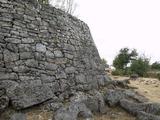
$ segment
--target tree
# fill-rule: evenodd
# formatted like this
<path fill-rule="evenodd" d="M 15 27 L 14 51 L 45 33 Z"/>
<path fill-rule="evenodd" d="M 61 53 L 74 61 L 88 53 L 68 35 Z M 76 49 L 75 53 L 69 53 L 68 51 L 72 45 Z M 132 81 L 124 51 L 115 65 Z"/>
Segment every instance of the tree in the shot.
<path fill-rule="evenodd" d="M 102 65 L 106 68 L 109 68 L 109 65 L 108 65 L 106 60 L 103 58 L 100 60 L 102 61 Z"/>
<path fill-rule="evenodd" d="M 136 50 L 136 49 L 131 50 L 127 48 L 122 48 L 119 52 L 119 53 L 115 58 L 113 62 L 113 66 L 117 69 L 125 69 L 126 68 L 128 63 L 130 63 L 130 61 L 136 59 L 136 58 L 138 54 Z"/>
<path fill-rule="evenodd" d="M 152 69 L 155 70 L 160 70 L 160 62 L 156 62 L 158 61 L 154 62 L 151 66 Z"/>
<path fill-rule="evenodd" d="M 144 77 L 148 71 L 150 67 L 149 63 L 149 59 L 144 56 L 143 57 L 139 57 L 137 60 L 133 60 L 131 64 L 130 69 L 132 73 L 137 74 L 140 76 Z"/>

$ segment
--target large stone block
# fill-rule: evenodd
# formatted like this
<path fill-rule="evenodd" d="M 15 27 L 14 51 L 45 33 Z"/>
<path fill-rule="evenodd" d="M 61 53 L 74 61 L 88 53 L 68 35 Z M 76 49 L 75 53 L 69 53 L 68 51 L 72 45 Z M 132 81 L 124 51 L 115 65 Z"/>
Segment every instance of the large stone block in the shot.
<path fill-rule="evenodd" d="M 26 86 L 26 85 L 24 86 L 17 86 L 14 90 L 9 92 L 8 95 L 11 101 L 13 108 L 18 110 L 20 109 L 24 109 L 41 103 L 46 101 L 50 99 L 52 99 L 53 95 L 53 94 L 50 89 L 49 87 L 42 85 L 30 85 Z"/>

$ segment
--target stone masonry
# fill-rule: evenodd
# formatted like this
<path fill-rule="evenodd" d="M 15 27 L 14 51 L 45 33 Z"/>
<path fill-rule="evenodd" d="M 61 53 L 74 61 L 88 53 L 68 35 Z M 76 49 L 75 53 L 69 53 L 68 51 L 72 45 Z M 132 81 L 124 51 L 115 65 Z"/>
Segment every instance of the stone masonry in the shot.
<path fill-rule="evenodd" d="M 39 104 L 54 97 L 59 97 L 64 98 L 64 96 L 69 96 L 72 92 L 77 91 L 86 91 L 94 89 L 98 89 L 100 86 L 104 86 L 109 79 L 105 74 L 99 55 L 91 35 L 88 27 L 85 23 L 70 15 L 49 5 L 40 5 L 37 3 L 27 2 L 30 0 L 0 0 L 0 93 L 0 97 L 4 96 L 9 98 L 12 104 L 15 109 L 21 109 L 29 107 L 34 105 Z"/>

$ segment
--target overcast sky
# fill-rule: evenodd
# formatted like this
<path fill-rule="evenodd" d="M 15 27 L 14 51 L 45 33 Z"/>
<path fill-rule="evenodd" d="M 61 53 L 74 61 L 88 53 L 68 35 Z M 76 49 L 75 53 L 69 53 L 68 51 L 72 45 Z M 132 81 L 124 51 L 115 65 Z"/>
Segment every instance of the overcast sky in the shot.
<path fill-rule="evenodd" d="M 160 59 L 160 43 L 159 45 L 160 39 L 160 0 L 76 0 L 76 1 L 78 5 L 77 10 L 75 14 L 79 16 L 78 17 L 89 25 L 93 38 L 98 49 L 101 57 L 106 59 L 110 65 L 112 61 L 117 54 L 120 49 L 124 47 L 134 48 L 138 50 L 138 52 L 142 54 L 144 53 L 149 57 L 151 57 L 151 61 L 159 61 Z"/>

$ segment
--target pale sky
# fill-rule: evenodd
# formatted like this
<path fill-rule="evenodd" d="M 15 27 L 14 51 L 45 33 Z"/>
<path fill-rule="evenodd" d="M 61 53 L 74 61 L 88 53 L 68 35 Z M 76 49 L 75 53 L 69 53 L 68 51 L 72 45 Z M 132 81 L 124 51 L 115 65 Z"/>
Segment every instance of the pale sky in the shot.
<path fill-rule="evenodd" d="M 90 28 L 92 35 L 101 57 L 106 59 L 110 65 L 112 61 L 117 54 L 120 49 L 124 47 L 134 48 L 138 50 L 138 52 L 142 54 L 144 53 L 149 57 L 151 57 L 151 62 L 158 61 L 160 61 L 160 43 L 159 45 L 160 37 L 160 0 L 76 0 L 76 1 L 78 5 L 75 15 L 78 15 L 78 18 L 87 23 Z"/>

